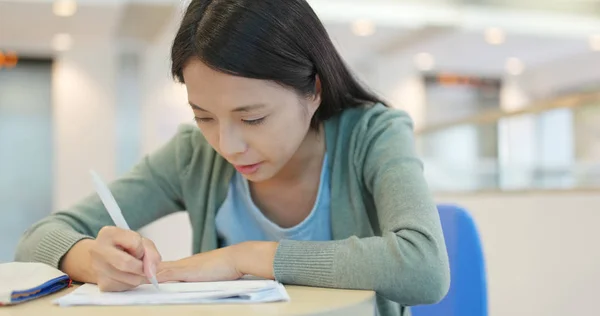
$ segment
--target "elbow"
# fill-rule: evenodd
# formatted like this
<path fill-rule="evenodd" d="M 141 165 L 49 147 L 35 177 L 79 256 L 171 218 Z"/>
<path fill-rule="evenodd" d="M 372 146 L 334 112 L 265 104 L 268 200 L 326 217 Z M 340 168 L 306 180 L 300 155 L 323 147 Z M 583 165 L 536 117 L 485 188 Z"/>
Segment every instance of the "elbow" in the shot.
<path fill-rule="evenodd" d="M 34 249 L 27 245 L 30 243 L 28 241 L 30 237 L 32 228 L 30 228 L 21 236 L 17 244 L 14 255 L 14 262 L 30 262 L 34 261 Z"/>
<path fill-rule="evenodd" d="M 403 270 L 404 273 L 398 275 L 393 282 L 393 288 L 380 289 L 379 293 L 391 300 L 405 306 L 412 306 L 436 304 L 443 300 L 449 291 L 450 285 L 450 274 L 443 264 L 424 263 L 420 266 L 416 266 L 412 269 L 406 269 L 406 265 Z"/>
<path fill-rule="evenodd" d="M 430 255 L 425 257 L 423 261 L 416 270 L 415 274 L 421 279 L 421 283 L 425 285 L 420 294 L 420 300 L 416 304 L 421 305 L 436 304 L 443 300 L 449 291 L 451 282 L 451 276 L 448 256 L 444 247 L 435 247 L 436 250 L 431 252 Z"/>
<path fill-rule="evenodd" d="M 422 272 L 422 279 L 424 284 L 427 284 L 419 294 L 419 298 L 415 305 L 426 305 L 438 303 L 444 299 L 450 288 L 451 279 L 449 269 L 447 264 L 445 265 L 441 263 L 430 267 L 430 268 Z"/>
<path fill-rule="evenodd" d="M 451 277 L 449 264 L 446 252 L 437 252 L 424 256 L 419 256 L 421 259 L 398 261 L 397 270 L 403 272 L 397 274 L 397 278 L 394 283 L 396 284 L 394 291 L 396 296 L 393 300 L 405 306 L 428 305 L 438 303 L 444 299 L 450 290 Z"/>
<path fill-rule="evenodd" d="M 22 242 L 19 242 L 13 254 L 13 260 L 16 262 L 29 262 L 33 261 L 33 255 L 31 249 L 28 249 L 23 246 Z"/>
<path fill-rule="evenodd" d="M 406 297 L 402 303 L 407 306 L 424 305 L 436 304 L 443 300 L 449 291 L 450 285 L 450 274 L 448 266 L 441 262 L 428 262 L 412 270 L 413 286 L 408 290 L 412 293 Z"/>

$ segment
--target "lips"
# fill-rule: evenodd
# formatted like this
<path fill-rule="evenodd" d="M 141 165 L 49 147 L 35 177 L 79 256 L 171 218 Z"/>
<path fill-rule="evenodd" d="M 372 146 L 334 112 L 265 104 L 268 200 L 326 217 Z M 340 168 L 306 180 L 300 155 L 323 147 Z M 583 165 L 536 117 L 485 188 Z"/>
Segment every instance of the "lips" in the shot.
<path fill-rule="evenodd" d="M 247 165 L 234 165 L 235 169 L 239 172 L 243 174 L 247 175 L 255 173 L 259 169 L 262 164 L 262 162 L 260 163 L 253 164 Z"/>

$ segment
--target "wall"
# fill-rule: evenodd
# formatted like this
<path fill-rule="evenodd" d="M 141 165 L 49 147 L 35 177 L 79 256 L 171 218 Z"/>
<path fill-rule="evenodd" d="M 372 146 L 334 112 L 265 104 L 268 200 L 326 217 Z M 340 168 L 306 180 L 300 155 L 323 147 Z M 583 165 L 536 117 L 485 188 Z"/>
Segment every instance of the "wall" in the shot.
<path fill-rule="evenodd" d="M 133 166 L 139 162 L 142 153 L 141 149 L 142 129 L 142 118 L 140 114 L 142 112 L 141 95 L 141 87 L 140 60 L 139 55 L 136 51 L 130 52 L 122 51 L 117 54 L 116 85 L 115 115 L 116 123 L 116 175 L 118 176 L 129 171 Z"/>
<path fill-rule="evenodd" d="M 54 69 L 53 104 L 54 148 L 55 157 L 54 172 L 54 210 L 68 207 L 93 191 L 89 170 L 94 168 L 106 182 L 114 178 L 116 169 L 115 159 L 116 139 L 115 96 L 116 83 L 114 47 L 110 41 L 99 41 L 94 44 L 90 43 L 57 56 Z"/>
<path fill-rule="evenodd" d="M 175 82 L 170 75 L 170 46 L 177 28 L 179 11 L 171 22 L 154 42 L 150 43 L 141 56 L 142 88 L 142 122 L 143 136 L 141 141 L 143 153 L 149 153 L 170 139 L 176 131 L 178 126 L 183 123 L 193 123 L 193 113 L 188 105 L 187 94 L 185 86 Z M 174 260 L 191 254 L 191 229 L 189 225 L 189 219 L 186 213 L 176 213 L 152 223 L 140 231 L 144 235 L 154 240 L 164 260 Z M 167 235 L 163 232 L 174 232 Z"/>
<path fill-rule="evenodd" d="M 19 162 L 33 165 L 26 169 L 39 174 L 39 179 L 36 184 L 28 187 L 33 195 L 33 202 L 21 203 L 21 208 L 30 209 L 27 214 L 22 210 L 8 210 L 12 213 L 26 214 L 28 219 L 19 220 L 17 215 L 7 216 L 15 221 L 15 225 L 11 228 L 16 233 L 4 236 L 4 241 L 11 245 L 9 252 L 11 257 L 19 237 L 26 228 L 50 212 L 68 207 L 93 191 L 89 170 L 94 169 L 108 181 L 115 176 L 116 127 L 115 122 L 115 68 L 114 47 L 108 39 L 99 39 L 79 46 L 75 49 L 57 55 L 54 61 L 51 76 L 36 75 L 29 84 L 30 94 L 17 99 L 26 102 L 44 91 L 35 90 L 35 83 L 40 80 L 46 80 L 47 86 L 52 82 L 50 90 L 40 103 L 51 101 L 47 109 L 35 111 L 39 119 L 47 115 L 49 132 L 42 136 L 28 135 L 40 141 L 46 136 L 48 140 L 47 149 L 52 155 L 39 150 L 29 153 L 28 157 Z M 48 172 L 49 184 L 40 190 L 45 176 L 44 171 L 34 169 L 49 163 Z M 18 180 L 26 179 L 32 181 L 28 174 L 22 173 Z M 36 122 L 31 117 L 26 122 Z M 3 150 L 12 147 L 3 145 Z M 44 127 L 41 121 L 38 129 Z M 43 195 L 52 195 L 47 199 Z M 26 186 L 19 186 L 23 191 Z M 31 145 L 35 141 L 28 141 Z"/>
<path fill-rule="evenodd" d="M 600 291 L 600 252 L 595 242 L 600 239 L 600 232 L 597 228 L 600 218 L 598 211 L 600 196 L 599 192 L 552 192 L 546 193 L 526 192 L 464 195 L 441 194 L 437 196 L 438 201 L 454 203 L 464 206 L 471 212 L 479 228 L 485 253 L 488 275 L 490 316 L 512 315 L 517 316 L 542 315 L 550 316 L 573 315 L 597 315 L 597 295 Z"/>
<path fill-rule="evenodd" d="M 17 241 L 25 230 L 36 221 L 44 217 L 48 212 L 48 206 L 52 204 L 53 159 L 52 146 L 52 116 L 51 89 L 52 63 L 48 60 L 23 60 L 13 69 L 0 69 L 0 214 L 3 218 L 0 222 L 0 262 L 12 261 Z"/>

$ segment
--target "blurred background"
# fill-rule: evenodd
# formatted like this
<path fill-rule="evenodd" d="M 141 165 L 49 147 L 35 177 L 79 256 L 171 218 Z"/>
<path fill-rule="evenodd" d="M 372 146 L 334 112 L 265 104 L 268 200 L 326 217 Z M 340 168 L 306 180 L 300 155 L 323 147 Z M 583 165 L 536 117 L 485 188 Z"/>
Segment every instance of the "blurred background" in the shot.
<path fill-rule="evenodd" d="M 425 174 L 438 202 L 461 204 L 473 214 L 482 237 L 488 274 L 490 315 L 597 315 L 596 296 L 600 291 L 600 253 L 595 243 L 600 240 L 600 86 L 600 0 L 314 0 L 309 2 L 328 28 L 330 35 L 349 65 L 364 82 L 395 106 L 409 112 L 414 120 L 418 150 L 425 164 Z M 93 191 L 88 170 L 94 168 L 108 182 L 128 170 L 143 156 L 169 139 L 180 123 L 193 123 L 184 87 L 173 82 L 169 75 L 169 49 L 186 1 L 174 0 L 0 0 L 0 262 L 12 260 L 17 240 L 28 226 L 51 212 L 69 206 Z M 176 259 L 190 254 L 191 236 L 187 214 L 177 214 L 144 228 L 144 233 L 155 240 L 165 259 Z"/>

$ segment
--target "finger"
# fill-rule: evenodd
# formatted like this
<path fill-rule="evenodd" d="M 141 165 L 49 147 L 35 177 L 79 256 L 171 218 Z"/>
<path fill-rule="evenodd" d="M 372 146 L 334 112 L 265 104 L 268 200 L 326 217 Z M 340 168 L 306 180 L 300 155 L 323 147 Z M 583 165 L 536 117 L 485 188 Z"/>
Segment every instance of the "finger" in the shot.
<path fill-rule="evenodd" d="M 145 283 L 145 277 L 140 275 L 129 273 L 117 270 L 106 262 L 97 262 L 95 265 L 95 269 L 105 278 L 109 278 L 114 281 L 124 284 L 128 285 L 130 287 L 136 287 L 141 284 Z"/>
<path fill-rule="evenodd" d="M 113 247 L 108 246 L 95 249 L 93 254 L 97 262 L 105 262 L 111 266 L 115 269 L 124 272 L 144 276 L 143 269 L 143 264 L 141 260 L 135 258 L 128 253 Z"/>
<path fill-rule="evenodd" d="M 157 268 L 160 263 L 161 263 L 162 259 L 160 254 L 157 249 L 155 245 L 151 240 L 144 238 L 143 240 L 144 250 L 143 265 L 143 269 L 144 273 L 148 279 L 150 279 L 156 276 Z"/>
<path fill-rule="evenodd" d="M 99 277 L 97 284 L 101 292 L 120 292 L 128 290 L 134 287 L 134 286 L 128 284 L 112 278 L 106 275 L 102 275 L 104 276 Z"/>
<path fill-rule="evenodd" d="M 144 249 L 143 240 L 142 236 L 138 233 L 133 231 L 127 230 L 122 230 L 118 233 L 113 235 L 113 244 L 122 248 L 132 256 L 138 259 L 142 259 L 144 255 Z"/>

